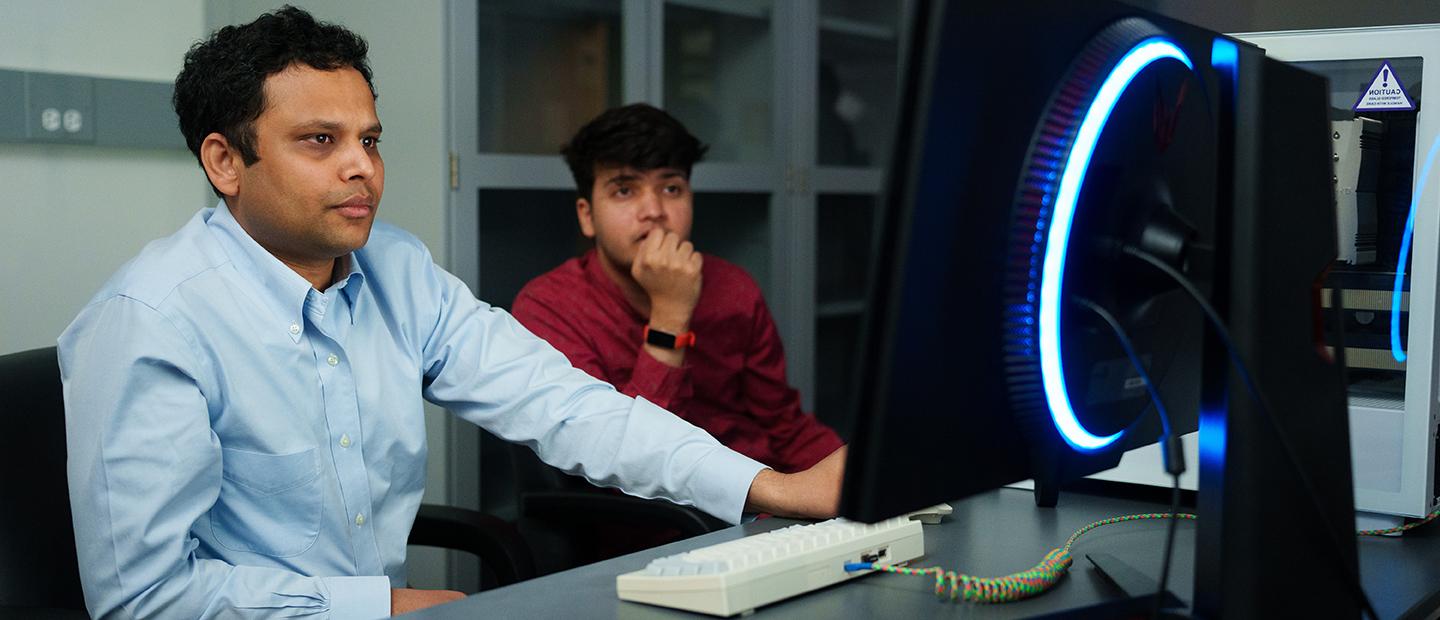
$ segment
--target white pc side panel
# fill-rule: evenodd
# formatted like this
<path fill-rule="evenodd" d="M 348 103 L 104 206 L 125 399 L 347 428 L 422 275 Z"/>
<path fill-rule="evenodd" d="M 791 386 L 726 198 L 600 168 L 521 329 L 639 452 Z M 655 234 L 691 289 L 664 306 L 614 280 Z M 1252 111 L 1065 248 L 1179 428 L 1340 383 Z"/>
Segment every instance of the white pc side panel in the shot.
<path fill-rule="evenodd" d="M 1439 333 L 1436 329 L 1437 269 L 1440 265 L 1440 181 L 1432 177 L 1425 182 L 1416 213 L 1411 258 L 1406 383 L 1403 407 L 1381 401 L 1351 400 L 1350 412 L 1357 509 L 1366 511 L 1420 517 L 1436 507 L 1433 487 L 1437 406 L 1435 353 Z M 1426 75 L 1440 69 L 1440 25 L 1426 25 L 1251 33 L 1234 35 L 1263 48 L 1273 58 L 1294 62 L 1420 57 Z M 1440 106 L 1422 104 L 1417 120 L 1414 178 L 1419 185 L 1426 154 L 1440 132 Z"/>
<path fill-rule="evenodd" d="M 1151 444 L 1125 452 L 1117 467 L 1087 476 L 1092 479 L 1143 484 L 1162 487 L 1170 487 L 1173 482 L 1169 474 L 1164 471 L 1164 462 L 1159 444 Z M 1186 466 L 1186 470 L 1180 476 L 1179 485 L 1184 490 L 1197 490 L 1199 469 L 1198 432 L 1185 434 L 1180 437 Z"/>

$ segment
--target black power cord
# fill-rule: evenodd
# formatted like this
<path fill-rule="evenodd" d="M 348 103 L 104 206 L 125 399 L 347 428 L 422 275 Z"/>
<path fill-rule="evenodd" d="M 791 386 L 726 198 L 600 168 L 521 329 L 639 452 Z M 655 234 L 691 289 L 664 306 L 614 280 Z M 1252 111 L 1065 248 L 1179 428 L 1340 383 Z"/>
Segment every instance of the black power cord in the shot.
<path fill-rule="evenodd" d="M 1288 436 L 1271 413 L 1272 409 L 1264 395 L 1258 388 L 1232 339 L 1224 322 L 1200 290 L 1183 274 L 1155 255 L 1130 245 L 1123 245 L 1120 249 L 1121 253 L 1138 259 L 1156 268 L 1171 278 L 1198 304 L 1217 333 L 1226 349 L 1234 368 L 1266 421 L 1279 439 L 1284 454 L 1300 481 L 1304 490 L 1312 503 L 1334 551 L 1336 560 L 1347 585 L 1361 605 L 1363 610 L 1370 618 L 1378 620 L 1378 616 L 1371 603 L 1356 572 L 1343 561 L 1344 556 L 1342 542 L 1337 536 L 1333 525 L 1323 509 L 1315 486 L 1301 466 Z"/>
<path fill-rule="evenodd" d="M 1173 553 L 1173 549 L 1180 499 L 1180 474 L 1185 471 L 1183 452 L 1179 439 L 1173 433 L 1170 417 L 1151 379 L 1126 332 L 1114 315 L 1103 307 L 1084 297 L 1072 296 L 1071 300 L 1093 312 L 1108 324 L 1143 382 L 1155 407 L 1162 424 L 1162 435 L 1160 442 L 1165 471 L 1172 476 L 1172 492 L 1161 573 L 1152 610 L 1152 618 L 1159 618 L 1167 588 Z"/>

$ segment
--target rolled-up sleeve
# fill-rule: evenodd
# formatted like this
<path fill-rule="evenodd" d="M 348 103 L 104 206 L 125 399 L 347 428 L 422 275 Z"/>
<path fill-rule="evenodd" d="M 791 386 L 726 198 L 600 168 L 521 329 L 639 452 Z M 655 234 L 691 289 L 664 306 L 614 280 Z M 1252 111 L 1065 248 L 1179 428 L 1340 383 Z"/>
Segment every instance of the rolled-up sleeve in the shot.
<path fill-rule="evenodd" d="M 370 618 L 389 616 L 389 581 L 384 577 L 358 577 L 348 581 L 325 580 L 280 569 L 232 565 L 223 561 L 196 557 L 198 541 L 190 531 L 215 503 L 222 485 L 221 448 L 211 426 L 199 376 L 198 347 L 153 306 L 119 295 L 88 306 L 60 339 L 59 350 L 66 409 L 69 488 L 84 595 L 90 615 L 99 618 L 185 618 L 297 616 Z M 352 593 L 340 601 L 333 597 L 342 591 Z"/>

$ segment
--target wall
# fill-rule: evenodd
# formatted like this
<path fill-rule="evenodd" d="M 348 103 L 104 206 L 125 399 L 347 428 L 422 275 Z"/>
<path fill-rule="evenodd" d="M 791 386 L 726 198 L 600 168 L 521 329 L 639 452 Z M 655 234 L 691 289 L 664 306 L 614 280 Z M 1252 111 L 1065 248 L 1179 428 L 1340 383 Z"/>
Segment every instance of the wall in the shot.
<path fill-rule="evenodd" d="M 213 200 L 202 173 L 188 151 L 54 145 L 0 144 L 0 315 L 0 354 L 55 344 L 58 336 L 105 280 L 148 241 L 171 233 Z M 0 0 L 0 68 L 172 82 L 187 47 L 204 33 L 203 7 L 192 0 L 162 0 L 139 3 L 113 1 L 57 0 L 41 3 L 18 0 Z M 141 31 L 145 36 L 116 36 Z"/>

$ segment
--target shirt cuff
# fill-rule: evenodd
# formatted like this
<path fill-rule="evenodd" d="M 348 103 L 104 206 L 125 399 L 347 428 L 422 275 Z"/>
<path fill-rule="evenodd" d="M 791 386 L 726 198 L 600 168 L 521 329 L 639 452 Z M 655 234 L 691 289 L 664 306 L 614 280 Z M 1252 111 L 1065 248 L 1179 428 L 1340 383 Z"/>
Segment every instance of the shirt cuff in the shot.
<path fill-rule="evenodd" d="M 700 470 L 714 473 L 706 476 L 699 477 L 692 497 L 696 507 L 733 525 L 741 523 L 742 515 L 751 485 L 760 471 L 767 468 L 763 464 L 723 446 L 703 460 L 699 466 Z"/>
<path fill-rule="evenodd" d="M 354 618 L 358 620 L 390 618 L 391 586 L 389 578 L 384 576 L 344 576 L 342 577 L 320 577 L 321 581 L 329 592 L 328 601 L 332 618 Z"/>

